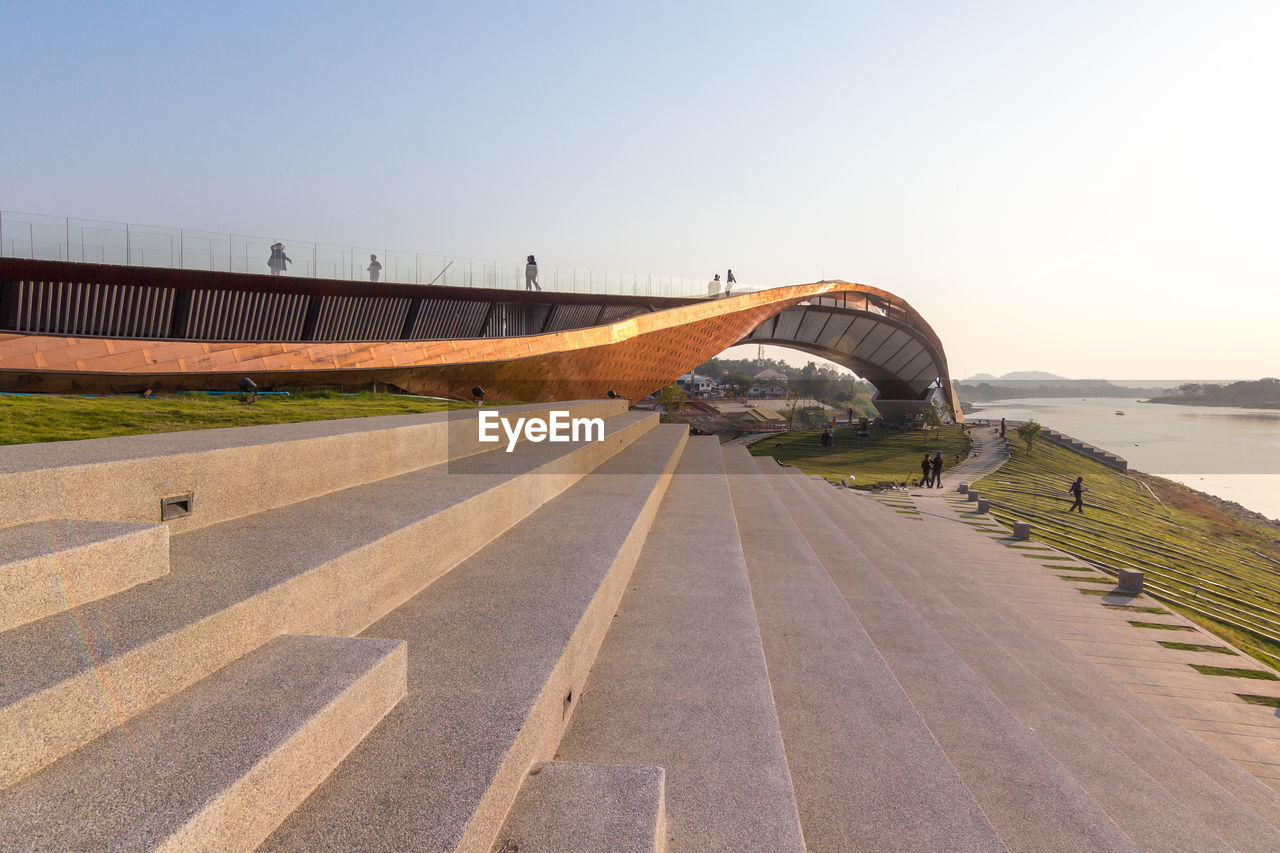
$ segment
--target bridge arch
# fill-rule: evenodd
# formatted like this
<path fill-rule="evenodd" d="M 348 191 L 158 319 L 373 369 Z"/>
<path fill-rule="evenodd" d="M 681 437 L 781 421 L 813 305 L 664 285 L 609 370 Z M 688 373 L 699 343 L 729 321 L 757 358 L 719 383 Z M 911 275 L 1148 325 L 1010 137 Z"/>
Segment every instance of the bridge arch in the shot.
<path fill-rule="evenodd" d="M 536 292 L 411 285 L 370 285 L 347 281 L 0 258 L 0 390 L 99 393 L 233 388 L 246 375 L 265 388 L 386 383 L 416 393 L 468 399 L 477 384 L 486 389 L 488 399 L 546 401 L 617 395 L 637 400 L 738 342 L 775 343 L 826 357 L 853 369 L 878 388 L 877 404 L 887 415 L 922 405 L 937 392 L 958 420 L 960 416 L 940 340 L 919 314 L 901 298 L 872 286 L 837 280 L 786 286 L 718 298 L 656 297 L 641 294 Z"/>

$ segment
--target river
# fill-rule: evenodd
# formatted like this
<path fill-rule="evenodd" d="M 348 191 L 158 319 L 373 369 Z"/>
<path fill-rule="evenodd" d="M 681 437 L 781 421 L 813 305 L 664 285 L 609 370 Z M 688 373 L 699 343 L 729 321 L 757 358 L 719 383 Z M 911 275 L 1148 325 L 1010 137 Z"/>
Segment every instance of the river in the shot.
<path fill-rule="evenodd" d="M 1169 478 L 1237 503 L 1272 518 L 1280 518 L 1280 410 L 1190 406 L 1142 403 L 1131 398 L 1027 398 L 976 404 L 968 414 L 978 418 L 1034 419 L 1042 424 L 1128 459 L 1131 468 Z"/>

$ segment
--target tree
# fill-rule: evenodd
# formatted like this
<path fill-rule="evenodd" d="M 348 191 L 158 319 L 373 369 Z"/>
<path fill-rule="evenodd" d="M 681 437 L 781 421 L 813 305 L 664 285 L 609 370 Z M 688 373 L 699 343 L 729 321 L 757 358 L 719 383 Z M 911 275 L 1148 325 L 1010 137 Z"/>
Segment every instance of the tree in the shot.
<path fill-rule="evenodd" d="M 1040 424 L 1033 420 L 1029 420 L 1017 427 L 1015 431 L 1019 437 L 1026 444 L 1028 455 L 1032 454 L 1032 448 L 1034 443 L 1039 436 L 1042 428 Z"/>
<path fill-rule="evenodd" d="M 936 429 L 942 426 L 943 423 L 941 414 L 938 408 L 936 401 L 931 401 L 930 404 L 921 409 L 919 413 L 922 426 L 924 430 L 924 446 L 928 448 L 928 442 L 931 429 Z"/>
<path fill-rule="evenodd" d="M 1178 386 L 1177 390 L 1181 393 L 1185 395 L 1199 394 L 1202 390 L 1202 386 L 1197 383 L 1186 383 Z"/>
<path fill-rule="evenodd" d="M 731 372 L 722 379 L 722 384 L 732 391 L 733 396 L 744 396 L 753 384 L 752 378 L 741 372 Z"/>
<path fill-rule="evenodd" d="M 656 393 L 655 398 L 666 414 L 671 415 L 679 414 L 683 409 L 687 400 L 686 392 L 676 383 L 672 383 Z"/>

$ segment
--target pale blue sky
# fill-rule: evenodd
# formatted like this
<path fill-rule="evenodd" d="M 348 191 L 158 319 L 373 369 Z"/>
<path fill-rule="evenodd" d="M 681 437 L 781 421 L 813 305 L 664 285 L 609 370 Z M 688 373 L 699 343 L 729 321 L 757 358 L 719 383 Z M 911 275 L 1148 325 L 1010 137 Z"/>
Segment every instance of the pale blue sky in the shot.
<path fill-rule="evenodd" d="M 1039 368 L 1074 377 L 1280 376 L 1275 327 L 1280 314 L 1280 2 L 791 3 L 457 3 L 282 4 L 8 3 L 0 17 L 4 133 L 0 133 L 0 208 L 516 261 L 533 251 L 543 264 L 706 277 L 731 265 L 743 283 L 780 284 L 835 277 L 881 285 L 911 301 L 942 335 L 955 375 Z"/>

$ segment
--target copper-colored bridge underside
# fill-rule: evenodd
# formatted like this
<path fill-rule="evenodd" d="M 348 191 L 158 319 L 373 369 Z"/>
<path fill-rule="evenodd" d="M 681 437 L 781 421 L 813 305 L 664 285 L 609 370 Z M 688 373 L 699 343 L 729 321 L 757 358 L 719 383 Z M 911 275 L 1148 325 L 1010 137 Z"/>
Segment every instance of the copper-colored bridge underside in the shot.
<path fill-rule="evenodd" d="M 643 304 L 643 313 L 615 322 L 537 334 L 433 340 L 198 340 L 39 333 L 35 328 L 58 328 L 54 320 L 34 328 L 37 305 L 30 286 L 19 295 L 18 284 L 34 286 L 55 301 L 47 273 L 32 281 L 42 262 L 0 260 L 0 285 L 6 289 L 8 329 L 23 328 L 19 312 L 27 311 L 26 331 L 0 332 L 0 386 L 8 390 L 118 392 L 232 388 L 242 377 L 252 377 L 261 387 L 385 383 L 415 393 L 467 399 L 478 385 L 490 400 L 551 401 L 605 396 L 610 390 L 627 399 L 641 398 L 749 335 L 782 310 L 821 297 L 857 296 L 857 305 L 894 319 L 927 350 L 956 412 L 941 344 L 926 323 L 902 300 L 878 288 L 842 281 L 827 281 L 778 288 L 717 299 L 652 299 L 591 295 L 594 302 Z M 532 300 L 581 302 L 588 297 L 566 294 L 483 291 L 453 296 L 517 305 Z M 351 283 L 331 283 L 317 290 L 354 300 L 399 293 L 396 287 L 350 293 Z M 304 282 L 277 279 L 240 286 L 242 290 L 307 286 Z M 169 273 L 191 279 L 190 271 L 140 270 L 143 279 L 155 279 Z M 66 279 L 68 268 L 108 269 L 88 265 L 47 263 Z M 216 280 L 268 278 L 202 272 Z M 116 268 L 108 274 L 119 278 L 127 268 Z M 407 299 L 428 289 L 413 287 Z"/>

